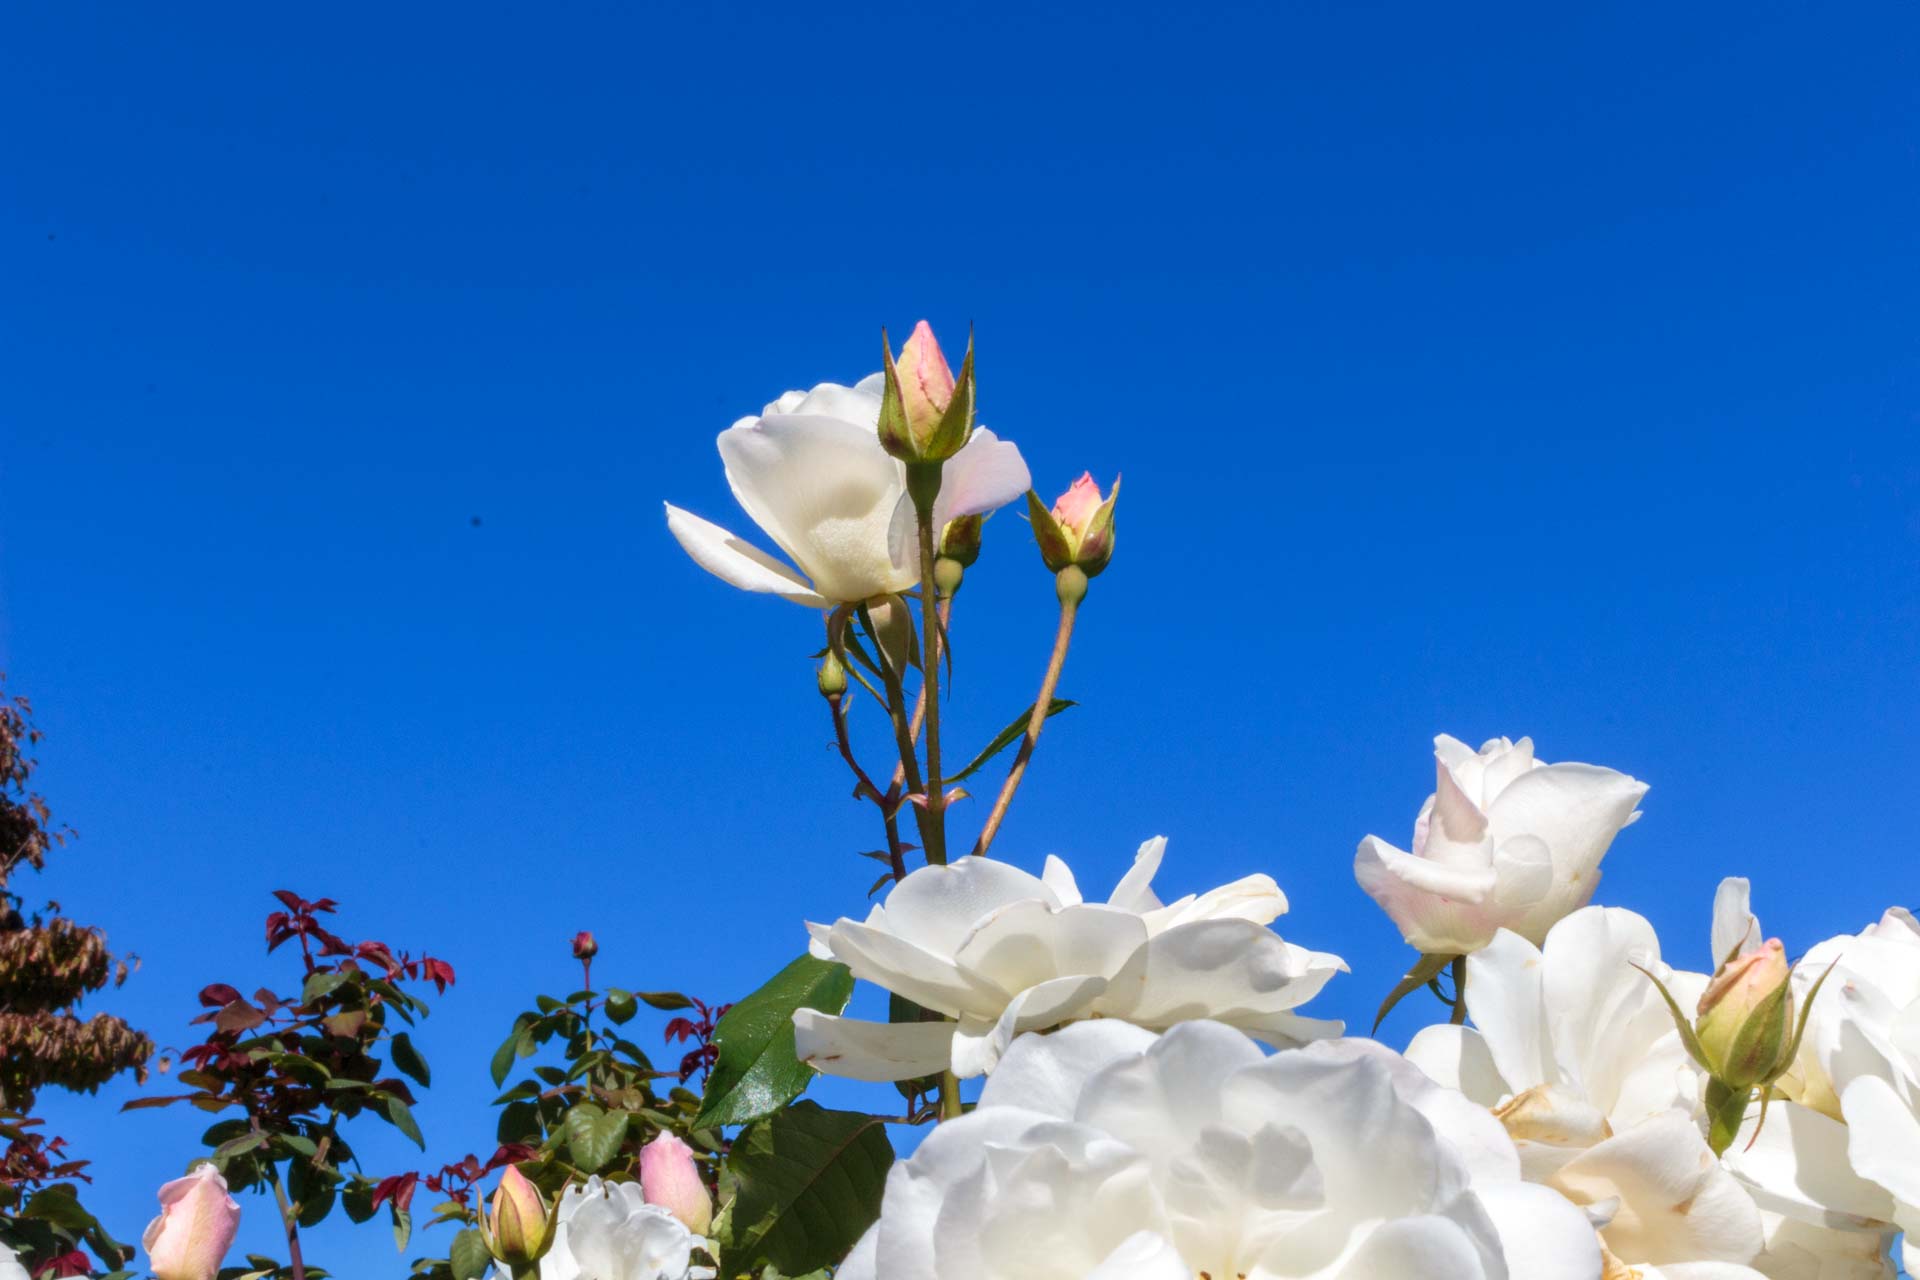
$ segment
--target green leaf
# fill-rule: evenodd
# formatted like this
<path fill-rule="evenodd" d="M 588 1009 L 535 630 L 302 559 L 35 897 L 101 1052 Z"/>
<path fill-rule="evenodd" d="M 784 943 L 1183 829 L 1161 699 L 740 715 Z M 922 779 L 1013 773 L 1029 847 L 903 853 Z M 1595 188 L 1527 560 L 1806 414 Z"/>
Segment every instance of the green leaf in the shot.
<path fill-rule="evenodd" d="M 303 1005 L 309 1005 L 330 994 L 340 986 L 349 980 L 350 974 L 342 971 L 318 971 L 308 976 L 303 986 L 301 1001 Z"/>
<path fill-rule="evenodd" d="M 450 1247 L 450 1262 L 453 1280 L 478 1280 L 486 1275 L 493 1261 L 489 1253 L 482 1233 L 477 1227 L 467 1227 L 457 1234 Z"/>
<path fill-rule="evenodd" d="M 582 1173 L 597 1173 L 613 1160 L 626 1133 L 629 1118 L 625 1112 L 607 1112 L 595 1103 L 580 1103 L 569 1110 L 563 1118 L 561 1126 L 566 1136 L 571 1161 Z"/>
<path fill-rule="evenodd" d="M 395 1067 L 424 1087 L 430 1085 L 430 1070 L 425 1060 L 412 1043 L 408 1034 L 403 1032 L 395 1035 L 389 1045 L 390 1057 Z"/>
<path fill-rule="evenodd" d="M 694 1128 L 747 1123 L 774 1113 L 805 1091 L 816 1071 L 796 1058 L 792 1013 L 803 1006 L 836 1015 L 845 1008 L 854 987 L 848 967 L 808 955 L 795 959 L 759 989 L 736 1004 L 719 1020 L 713 1038 L 720 1051 Z"/>
<path fill-rule="evenodd" d="M 693 1001 L 685 995 L 675 992 L 639 992 L 633 993 L 637 999 L 658 1010 L 671 1012 L 693 1007 Z"/>
<path fill-rule="evenodd" d="M 512 1031 L 495 1052 L 491 1061 L 490 1068 L 493 1083 L 497 1088 L 503 1083 L 516 1058 L 528 1056 L 533 1052 L 530 1044 L 523 1052 L 521 1047 L 532 1021 L 531 1015 L 522 1014 L 516 1020 Z"/>
<path fill-rule="evenodd" d="M 363 1223 L 370 1219 L 375 1211 L 371 1202 L 374 1187 L 374 1183 L 364 1177 L 356 1176 L 344 1189 L 340 1197 L 341 1204 L 349 1219 L 355 1223 Z"/>
<path fill-rule="evenodd" d="M 632 1018 L 637 1012 L 638 1002 L 633 993 L 618 989 L 611 989 L 608 994 L 604 1006 L 607 1017 L 615 1024 L 623 1024 Z"/>
<path fill-rule="evenodd" d="M 226 1160 L 263 1146 L 268 1142 L 268 1136 L 262 1132 L 251 1132 L 222 1143 L 213 1150 L 212 1155 L 217 1160 Z"/>
<path fill-rule="evenodd" d="M 402 1208 L 395 1202 L 390 1200 L 388 1202 L 397 1252 L 404 1252 L 411 1235 L 412 1224 L 410 1211 Z"/>
<path fill-rule="evenodd" d="M 406 1103 L 396 1096 L 387 1095 L 384 1100 L 385 1114 L 392 1124 L 424 1150 L 425 1146 L 423 1136 Z"/>
<path fill-rule="evenodd" d="M 1032 704 L 995 736 L 984 750 L 977 755 L 967 766 L 958 773 L 942 777 L 943 785 L 961 782 L 986 765 L 993 757 L 1024 736 L 1033 709 Z M 1050 701 L 1047 716 L 1050 718 L 1077 704 L 1074 700 L 1054 698 Z"/>
<path fill-rule="evenodd" d="M 841 1260 L 879 1214 L 886 1175 L 895 1158 L 882 1121 L 865 1114 L 825 1110 L 807 1100 L 748 1127 L 734 1143 L 727 1165 L 736 1190 L 725 1224 L 723 1274 L 738 1274 L 768 1262 L 790 1275 L 807 1273 Z"/>
<path fill-rule="evenodd" d="M 100 1226 L 94 1216 L 82 1207 L 72 1186 L 64 1183 L 47 1187 L 35 1193 L 29 1200 L 19 1216 L 23 1218 L 43 1221 L 72 1232 L 82 1232 Z"/>

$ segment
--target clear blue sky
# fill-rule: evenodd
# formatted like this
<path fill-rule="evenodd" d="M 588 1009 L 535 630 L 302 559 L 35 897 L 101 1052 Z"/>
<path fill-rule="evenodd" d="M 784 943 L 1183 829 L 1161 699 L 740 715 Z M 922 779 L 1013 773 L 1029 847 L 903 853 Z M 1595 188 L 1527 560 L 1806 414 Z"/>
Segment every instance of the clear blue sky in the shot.
<path fill-rule="evenodd" d="M 1314 1009 L 1364 1020 L 1408 956 L 1349 873 L 1361 835 L 1404 841 L 1431 780 L 1429 737 L 1533 733 L 1545 758 L 1605 762 L 1651 781 L 1645 816 L 1609 858 L 1601 897 L 1651 915 L 1681 963 L 1704 964 L 1709 894 L 1724 873 L 1753 874 L 1762 918 L 1796 950 L 1915 898 L 1913 794 L 1920 768 L 1920 9 L 1889 2 L 1842 5 L 1046 7 L 455 5 L 306 10 L 16 4 L 0 22 L 0 363 L 2 663 L 41 707 L 45 791 L 83 839 L 26 892 L 56 898 L 145 962 L 111 1007 L 178 1046 L 201 984 L 287 981 L 258 932 L 274 887 L 342 898 L 345 930 L 446 955 L 461 977 L 420 1039 L 438 1080 L 419 1108 L 432 1159 L 383 1134 L 362 1147 L 376 1173 L 490 1149 L 485 1057 L 534 991 L 570 989 L 569 934 L 595 929 L 608 981 L 738 996 L 802 947 L 801 920 L 863 910 L 871 815 L 850 801 L 805 660 L 820 633 L 806 610 L 733 592 L 688 563 L 663 528 L 662 498 L 738 527 L 712 437 L 784 389 L 872 372 L 881 326 L 979 327 L 983 419 L 1021 444 L 1042 489 L 1125 471 L 1119 557 L 1096 586 L 1062 689 L 1085 704 L 1053 725 L 999 850 L 1032 867 L 1054 850 L 1103 892 L 1147 835 L 1173 838 L 1162 887 L 1177 892 L 1268 869 L 1294 898 L 1285 935 L 1355 963 Z M 1051 625 L 1051 590 L 1018 517 L 1003 514 L 960 602 L 953 735 L 978 742 L 1032 697 Z M 95 1203 L 134 1236 L 203 1127 L 192 1113 L 113 1114 L 131 1088 L 49 1108 L 97 1168 Z M 381 1227 L 323 1230 L 309 1253 L 351 1277 L 401 1273 Z M 248 1198 L 245 1242 L 272 1240 L 268 1202 Z"/>

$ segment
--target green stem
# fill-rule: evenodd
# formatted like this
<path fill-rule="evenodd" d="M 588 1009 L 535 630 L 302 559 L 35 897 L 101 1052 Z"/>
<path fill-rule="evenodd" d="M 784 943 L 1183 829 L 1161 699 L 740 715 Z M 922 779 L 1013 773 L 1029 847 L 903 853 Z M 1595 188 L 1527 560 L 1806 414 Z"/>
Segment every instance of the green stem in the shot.
<path fill-rule="evenodd" d="M 1458 956 L 1451 961 L 1451 970 L 1454 987 L 1454 1002 L 1449 1021 L 1453 1025 L 1462 1025 L 1467 1021 L 1468 1009 L 1465 994 L 1467 979 L 1467 964 L 1465 956 Z"/>
<path fill-rule="evenodd" d="M 913 733 L 905 709 L 905 693 L 901 675 L 875 636 L 874 640 L 883 680 L 888 696 L 888 714 L 894 728 L 901 772 L 910 794 L 924 792 Z M 928 847 L 929 820 L 926 810 L 919 806 L 914 806 L 915 817 L 921 833 L 923 849 Z M 863 606 L 859 612 L 870 635 L 874 633 L 870 613 Z"/>
<path fill-rule="evenodd" d="M 936 556 L 936 532 L 932 526 L 932 503 L 916 504 L 920 547 L 922 623 L 922 655 L 927 763 L 926 804 L 927 820 L 923 828 L 925 858 L 931 866 L 947 862 L 945 835 L 945 800 L 942 781 L 939 672 L 940 666 L 940 628 L 934 579 L 934 563 Z"/>
<path fill-rule="evenodd" d="M 972 851 L 974 856 L 984 856 L 1000 828 L 1036 747 L 1047 717 L 1068 651 L 1080 601 L 1072 592 L 1064 591 L 1060 593 L 1060 615 L 1051 655 L 1019 749 L 1014 762 Z"/>
<path fill-rule="evenodd" d="M 945 1071 L 940 1078 L 940 1093 L 939 1112 L 941 1120 L 955 1119 L 964 1114 L 957 1076 L 951 1071 Z"/>

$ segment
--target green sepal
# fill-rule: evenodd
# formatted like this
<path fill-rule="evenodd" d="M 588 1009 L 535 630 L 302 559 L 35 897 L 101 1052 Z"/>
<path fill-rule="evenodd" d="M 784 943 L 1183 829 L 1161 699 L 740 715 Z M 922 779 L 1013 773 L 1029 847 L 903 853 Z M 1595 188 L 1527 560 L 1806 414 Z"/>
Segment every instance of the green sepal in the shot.
<path fill-rule="evenodd" d="M 1431 982 L 1452 963 L 1454 957 L 1446 955 L 1434 955 L 1422 954 L 1416 963 L 1387 995 L 1380 1005 L 1373 1026 L 1373 1032 L 1377 1032 L 1380 1025 L 1391 1010 L 1407 995 Z"/>
<path fill-rule="evenodd" d="M 1667 1005 L 1682 1043 L 1695 1063 L 1711 1074 L 1714 1069 L 1707 1059 L 1691 1023 L 1663 982 L 1649 970 L 1630 960 L 1629 964 L 1644 975 L 1653 983 Z"/>
<path fill-rule="evenodd" d="M 1074 563 L 1078 551 L 1071 537 L 1055 518 L 1050 510 L 1036 492 L 1030 489 L 1026 494 L 1032 527 L 1044 563 L 1050 571 L 1057 573 Z"/>

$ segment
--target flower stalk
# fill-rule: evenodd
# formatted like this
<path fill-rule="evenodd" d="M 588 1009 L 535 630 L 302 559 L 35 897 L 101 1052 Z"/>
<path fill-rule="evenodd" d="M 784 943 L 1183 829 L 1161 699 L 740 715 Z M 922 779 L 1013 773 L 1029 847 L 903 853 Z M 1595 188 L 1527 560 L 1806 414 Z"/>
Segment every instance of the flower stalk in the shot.
<path fill-rule="evenodd" d="M 1087 585 L 1086 573 L 1070 564 L 1056 574 L 1056 590 L 1060 605 L 1056 634 L 1046 670 L 1015 759 L 972 851 L 974 856 L 984 856 L 993 842 L 1019 787 L 1043 729 L 1067 655 L 1079 607 L 1085 596 Z"/>

